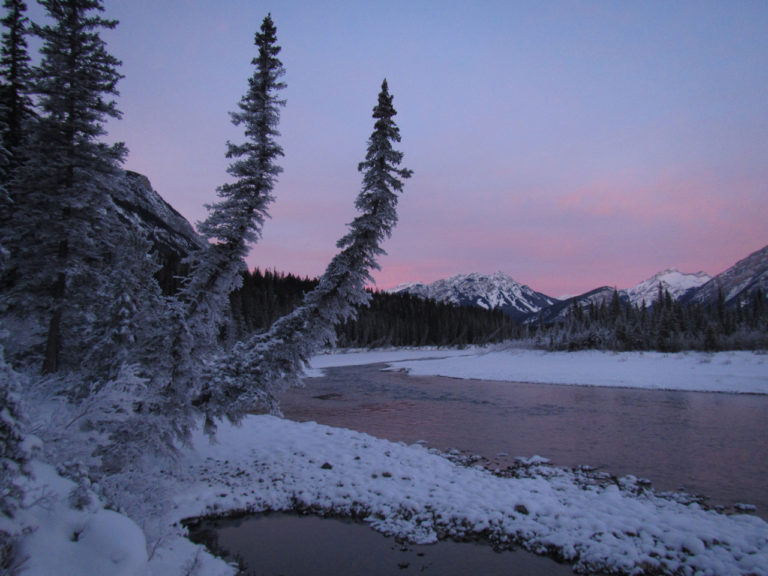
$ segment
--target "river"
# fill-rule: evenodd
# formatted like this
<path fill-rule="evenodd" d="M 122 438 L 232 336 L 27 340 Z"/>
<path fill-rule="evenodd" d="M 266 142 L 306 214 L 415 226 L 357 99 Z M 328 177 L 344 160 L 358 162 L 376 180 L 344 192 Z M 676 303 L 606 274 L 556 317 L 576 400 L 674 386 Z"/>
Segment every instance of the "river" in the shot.
<path fill-rule="evenodd" d="M 393 441 L 418 442 L 443 450 L 456 449 L 485 457 L 503 466 L 518 456 L 540 455 L 551 460 L 554 465 L 569 466 L 588 465 L 620 476 L 630 474 L 650 480 L 657 491 L 682 490 L 708 498 L 711 504 L 732 507 L 738 504 L 753 504 L 763 519 L 768 519 L 768 395 L 732 394 L 515 383 L 453 379 L 442 377 L 415 377 L 399 371 L 384 371 L 384 364 L 325 369 L 325 376 L 309 379 L 306 388 L 292 390 L 280 395 L 281 406 L 287 418 L 358 430 Z"/>
<path fill-rule="evenodd" d="M 441 377 L 413 377 L 401 371 L 385 371 L 386 364 L 328 368 L 322 377 L 308 379 L 306 388 L 290 390 L 278 396 L 285 416 L 296 421 L 310 421 L 357 430 L 394 441 L 417 442 L 445 451 L 455 449 L 487 458 L 492 464 L 503 468 L 518 456 L 541 455 L 560 467 L 587 465 L 619 476 L 630 474 L 650 480 L 657 491 L 680 490 L 707 497 L 709 503 L 730 509 L 741 504 L 755 505 L 757 514 L 768 521 L 768 395 L 706 393 L 463 380 Z M 266 514 L 237 519 L 207 521 L 190 535 L 231 558 L 238 557 L 248 574 L 317 575 L 358 574 L 438 574 L 442 576 L 482 573 L 487 575 L 562 576 L 572 573 L 569 567 L 523 551 L 495 553 L 486 545 L 447 542 L 431 546 L 405 545 L 379 535 L 366 526 L 348 521 L 283 514 Z"/>

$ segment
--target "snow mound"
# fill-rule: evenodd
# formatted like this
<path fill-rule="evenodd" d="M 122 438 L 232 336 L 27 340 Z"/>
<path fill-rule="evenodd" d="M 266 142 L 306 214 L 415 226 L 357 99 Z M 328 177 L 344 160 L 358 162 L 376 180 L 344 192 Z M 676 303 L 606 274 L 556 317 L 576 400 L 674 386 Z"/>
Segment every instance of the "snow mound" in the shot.
<path fill-rule="evenodd" d="M 78 488 L 75 483 L 59 476 L 51 466 L 33 461 L 32 474 L 27 491 L 25 506 L 17 520 L 26 528 L 27 535 L 22 541 L 21 550 L 23 574 L 31 576 L 56 574 L 86 576 L 91 575 L 138 576 L 147 574 L 147 558 L 146 543 L 143 531 L 133 520 L 114 511 L 105 509 L 94 495 L 85 490 L 80 508 L 73 502 L 72 493 Z"/>

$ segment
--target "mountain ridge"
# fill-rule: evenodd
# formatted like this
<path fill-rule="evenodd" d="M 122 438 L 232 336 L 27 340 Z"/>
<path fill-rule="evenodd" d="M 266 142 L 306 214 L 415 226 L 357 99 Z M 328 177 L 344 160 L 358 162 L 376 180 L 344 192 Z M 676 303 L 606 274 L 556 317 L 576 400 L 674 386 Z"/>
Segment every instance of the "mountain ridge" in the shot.
<path fill-rule="evenodd" d="M 514 318 L 521 318 L 527 316 L 555 303 L 556 299 L 534 290 L 516 281 L 505 273 L 499 271 L 492 274 L 471 273 L 459 274 L 427 284 L 416 282 L 399 285 L 389 292 L 396 294 L 406 292 L 414 295 L 460 306 L 475 306 L 490 310 L 500 309 L 506 314 Z"/>
<path fill-rule="evenodd" d="M 713 277 L 705 272 L 684 273 L 675 268 L 668 268 L 629 288 L 619 290 L 608 286 L 599 287 L 582 294 L 563 299 L 548 296 L 516 281 L 509 275 L 501 271 L 491 274 L 471 273 L 459 274 L 430 283 L 410 282 L 397 285 L 390 293 L 409 293 L 414 295 L 460 306 L 476 306 L 488 309 L 499 308 L 516 320 L 539 318 L 544 321 L 554 321 L 566 315 L 570 306 L 576 303 L 587 308 L 611 300 L 615 291 L 621 300 L 635 306 L 652 306 L 658 299 L 659 287 L 675 301 L 705 305 L 714 305 L 722 293 L 725 305 L 734 306 L 739 302 L 752 297 L 758 289 L 768 295 L 768 245 L 739 261 L 725 271 Z"/>

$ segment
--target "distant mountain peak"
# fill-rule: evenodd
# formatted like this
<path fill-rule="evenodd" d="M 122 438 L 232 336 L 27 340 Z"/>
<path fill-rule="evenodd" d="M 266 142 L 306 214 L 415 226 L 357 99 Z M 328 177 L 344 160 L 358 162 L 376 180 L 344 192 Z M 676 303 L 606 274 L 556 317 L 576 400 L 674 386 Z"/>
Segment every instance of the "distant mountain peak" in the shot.
<path fill-rule="evenodd" d="M 745 299 L 751 298 L 759 289 L 766 298 L 768 294 L 768 246 L 765 246 L 739 261 L 731 267 L 706 283 L 692 296 L 691 301 L 701 304 L 712 304 L 718 301 L 721 293 L 726 304 L 733 305 Z"/>
<path fill-rule="evenodd" d="M 460 306 L 475 306 L 487 309 L 500 309 L 512 317 L 519 318 L 537 312 L 543 308 L 552 305 L 556 300 L 516 281 L 504 272 L 498 271 L 491 274 L 473 273 L 458 274 L 446 279 L 441 279 L 429 284 L 414 282 L 400 285 L 391 291 L 397 293 L 406 292 L 414 295 Z"/>
<path fill-rule="evenodd" d="M 632 305 L 638 305 L 644 302 L 649 306 L 658 300 L 659 285 L 664 290 L 669 292 L 671 297 L 675 300 L 679 300 L 711 280 L 711 276 L 703 272 L 691 273 L 683 273 L 675 268 L 669 268 L 660 272 L 631 288 L 624 291 Z"/>

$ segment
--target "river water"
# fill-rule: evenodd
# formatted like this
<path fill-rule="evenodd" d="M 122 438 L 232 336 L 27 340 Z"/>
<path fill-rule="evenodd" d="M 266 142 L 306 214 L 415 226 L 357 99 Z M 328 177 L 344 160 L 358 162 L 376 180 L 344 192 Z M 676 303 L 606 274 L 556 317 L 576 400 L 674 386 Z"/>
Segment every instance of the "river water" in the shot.
<path fill-rule="evenodd" d="M 399 371 L 384 371 L 385 364 L 325 369 L 324 377 L 308 379 L 306 388 L 292 390 L 281 395 L 281 406 L 287 418 L 358 430 L 393 441 L 418 442 L 443 450 L 456 449 L 485 457 L 503 466 L 518 456 L 542 455 L 558 466 L 588 465 L 620 476 L 630 474 L 650 480 L 655 489 L 663 491 L 683 489 L 692 494 L 708 497 L 711 504 L 731 507 L 738 504 L 754 504 L 759 515 L 768 520 L 768 396 L 477 381 L 437 377 L 414 377 Z"/>
<path fill-rule="evenodd" d="M 463 380 L 440 377 L 415 377 L 377 365 L 325 369 L 324 377 L 308 379 L 306 388 L 287 391 L 279 397 L 285 417 L 299 421 L 309 421 L 366 432 L 380 438 L 481 455 L 502 468 L 519 456 L 543 455 L 559 466 L 588 465 L 619 476 L 630 474 L 650 480 L 657 491 L 680 490 L 707 497 L 711 504 L 731 508 L 740 504 L 754 504 L 757 514 L 768 520 L 768 396 L 568 386 Z M 455 576 L 468 574 L 532 576 L 564 576 L 572 573 L 570 567 L 523 551 L 495 553 L 486 545 L 446 542 L 431 546 L 408 546 L 380 535 L 364 525 L 349 521 L 273 513 L 237 519 L 206 521 L 190 532 L 192 538 L 231 558 L 238 558 L 247 574 L 297 576 L 355 574 L 383 575 L 428 574 Z"/>

